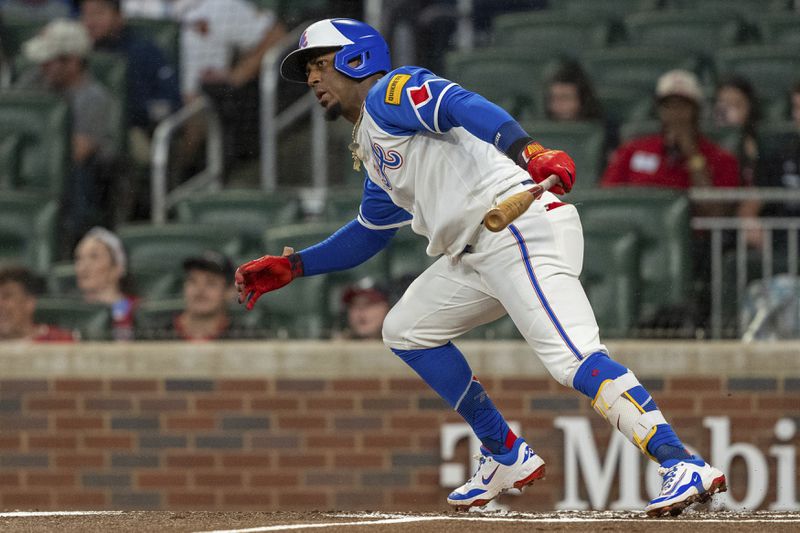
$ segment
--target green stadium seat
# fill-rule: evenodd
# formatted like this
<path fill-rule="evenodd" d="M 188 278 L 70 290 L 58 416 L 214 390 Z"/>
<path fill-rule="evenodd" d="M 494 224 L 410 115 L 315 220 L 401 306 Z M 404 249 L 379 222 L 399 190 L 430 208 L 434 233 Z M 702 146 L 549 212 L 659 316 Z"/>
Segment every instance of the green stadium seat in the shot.
<path fill-rule="evenodd" d="M 653 98 L 652 90 L 645 90 L 626 87 L 608 86 L 596 87 L 596 95 L 602 106 L 605 117 L 616 125 L 631 121 L 644 119 L 649 116 L 653 105 Z"/>
<path fill-rule="evenodd" d="M 592 50 L 588 51 L 582 55 L 581 60 L 596 87 L 605 87 L 614 86 L 625 87 L 654 93 L 657 80 L 662 74 L 672 69 L 681 68 L 699 73 L 701 65 L 698 58 L 679 50 L 638 46 L 621 46 L 612 48 Z"/>
<path fill-rule="evenodd" d="M 558 67 L 560 61 L 558 55 L 543 55 L 542 51 L 501 47 L 494 47 L 466 52 L 455 51 L 447 53 L 445 60 L 445 70 L 447 78 L 501 106 L 514 116 L 520 116 L 528 110 L 537 108 L 545 81 Z"/>
<path fill-rule="evenodd" d="M 721 47 L 737 45 L 745 39 L 745 26 L 737 13 L 729 10 L 688 9 L 634 13 L 624 18 L 629 44 L 640 46 L 660 47 L 709 55 Z"/>
<path fill-rule="evenodd" d="M 356 218 L 358 214 L 363 192 L 363 177 L 358 187 L 352 187 L 330 188 L 325 195 L 322 216 L 325 221 L 338 223 L 342 225 Z"/>
<path fill-rule="evenodd" d="M 787 45 L 800 46 L 800 13 L 769 13 L 763 14 L 757 17 L 756 22 L 758 28 L 761 41 L 766 44 Z"/>
<path fill-rule="evenodd" d="M 188 224 L 168 224 L 166 225 L 128 225 L 118 228 L 117 233 L 127 251 L 131 274 L 142 292 L 147 293 L 152 286 L 147 281 L 162 280 L 165 274 L 172 274 L 178 279 L 182 279 L 182 263 L 187 257 L 199 255 L 206 250 L 214 250 L 233 258 L 241 254 L 242 242 L 236 232 L 230 229 L 214 225 Z"/>
<path fill-rule="evenodd" d="M 23 146 L 23 136 L 11 133 L 0 138 L 0 189 L 13 189 L 19 179 L 20 167 L 20 162 Z"/>
<path fill-rule="evenodd" d="M 56 196 L 61 193 L 65 177 L 68 173 L 71 148 L 69 133 L 69 111 L 66 102 L 58 96 L 42 93 L 14 91 L 0 92 L 0 140 L 15 136 L 21 138 L 18 163 L 19 172 L 14 187 L 37 190 Z"/>
<path fill-rule="evenodd" d="M 58 326 L 64 329 L 78 331 L 81 340 L 97 341 L 110 340 L 111 334 L 111 312 L 109 306 L 102 304 L 86 303 L 79 299 L 71 298 L 38 298 L 34 318 L 35 322 Z"/>
<path fill-rule="evenodd" d="M 58 206 L 57 200 L 39 194 L 15 191 L 3 191 L 0 195 L 0 262 L 19 263 L 24 265 L 40 274 L 47 272 L 55 254 Z"/>
<path fill-rule="evenodd" d="M 269 252 L 262 249 L 262 234 L 265 229 L 299 222 L 301 215 L 301 208 L 299 199 L 296 194 L 286 191 L 270 193 L 249 189 L 228 189 L 219 192 L 205 193 L 198 193 L 180 202 L 176 206 L 178 221 L 185 223 L 211 224 L 236 230 L 242 238 L 244 248 L 243 255 L 259 256 Z"/>
<path fill-rule="evenodd" d="M 2 49 L 6 58 L 12 58 L 21 54 L 23 43 L 32 38 L 44 27 L 47 21 L 41 21 L 12 19 L 14 20 L 5 19 L 0 22 L 0 36 L 2 36 Z"/>
<path fill-rule="evenodd" d="M 611 31 L 611 24 L 598 18 L 594 13 L 571 12 L 567 13 L 557 10 L 541 10 L 529 12 L 504 14 L 493 18 L 493 32 L 495 46 L 514 49 L 534 55 L 546 54 L 547 55 L 560 54 L 577 57 L 581 51 L 592 48 L 602 48 L 608 45 Z"/>
<path fill-rule="evenodd" d="M 137 35 L 152 42 L 162 51 L 168 63 L 177 69 L 179 68 L 180 54 L 180 24 L 176 21 L 164 19 L 138 18 L 127 18 L 126 23 L 133 31 Z"/>
<path fill-rule="evenodd" d="M 772 99 L 786 96 L 800 73 L 800 46 L 782 45 L 753 45 L 720 49 L 715 55 L 715 61 L 717 72 L 721 74 L 729 74 L 733 73 L 743 75 L 752 82 L 760 98 L 765 99 Z"/>
<path fill-rule="evenodd" d="M 143 300 L 136 310 L 135 323 L 135 339 L 151 339 L 156 340 L 164 337 L 163 328 L 169 325 L 174 317 L 182 312 L 185 306 L 184 299 L 180 297 Z M 236 338 L 266 337 L 269 333 L 261 305 L 257 305 L 252 311 L 247 311 L 243 305 L 233 302 L 228 307 L 232 327 L 236 332 Z"/>
<path fill-rule="evenodd" d="M 588 298 L 591 304 L 603 337 L 622 338 L 630 335 L 637 322 L 639 306 L 639 270 L 640 266 L 639 249 L 639 238 L 635 230 L 626 231 L 615 224 L 611 227 L 603 227 L 600 223 L 589 226 L 585 224 L 584 235 L 584 259 L 581 279 Z"/>
<path fill-rule="evenodd" d="M 532 121 L 522 123 L 523 128 L 535 139 L 546 147 L 564 150 L 571 155 L 575 162 L 578 175 L 575 187 L 579 190 L 593 187 L 602 173 L 603 165 L 605 139 L 605 127 L 599 122 L 572 122 Z"/>
<path fill-rule="evenodd" d="M 642 136 L 655 134 L 659 132 L 661 128 L 661 124 L 659 120 L 655 119 L 649 119 L 647 120 L 636 120 L 622 124 L 619 129 L 619 136 L 621 144 L 622 143 Z"/>
<path fill-rule="evenodd" d="M 428 256 L 426 252 L 428 241 L 425 237 L 415 234 L 408 226 L 399 229 L 391 241 L 388 248 L 389 260 L 389 276 L 391 280 L 398 280 L 406 276 L 420 274 L 437 260 L 437 258 Z"/>
<path fill-rule="evenodd" d="M 676 191 L 647 188 L 628 188 L 617 187 L 590 191 L 571 195 L 569 201 L 575 204 L 581 216 L 584 230 L 591 232 L 594 227 L 606 228 L 615 227 L 622 233 L 633 229 L 638 235 L 640 247 L 640 316 L 647 322 L 653 319 L 664 306 L 677 306 L 687 304 L 690 297 L 692 270 L 690 256 L 689 201 L 686 195 Z M 606 260 L 605 254 L 598 258 L 585 255 L 584 262 Z"/>
<path fill-rule="evenodd" d="M 558 0 L 558 7 L 564 9 L 575 12 L 590 13 L 600 16 L 621 18 L 633 12 L 654 10 L 659 8 L 661 0 L 593 0 L 588 2 L 585 0 Z"/>
<path fill-rule="evenodd" d="M 665 8 L 668 10 L 674 9 L 687 10 L 691 9 L 704 10 L 708 9 L 733 11 L 742 16 L 744 20 L 752 20 L 754 16 L 765 11 L 785 11 L 789 8 L 791 0 L 679 0 L 665 0 Z"/>

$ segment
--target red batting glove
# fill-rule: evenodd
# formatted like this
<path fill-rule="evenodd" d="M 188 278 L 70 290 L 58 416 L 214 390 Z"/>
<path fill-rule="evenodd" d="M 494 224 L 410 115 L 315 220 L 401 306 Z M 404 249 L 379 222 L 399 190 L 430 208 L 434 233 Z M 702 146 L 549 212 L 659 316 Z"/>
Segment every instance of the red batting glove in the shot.
<path fill-rule="evenodd" d="M 258 299 L 265 293 L 276 290 L 288 284 L 295 278 L 303 275 L 303 264 L 299 255 L 294 253 L 287 256 L 265 256 L 243 264 L 235 272 L 235 283 L 238 294 L 239 303 L 246 303 L 247 310 L 252 310 Z"/>
<path fill-rule="evenodd" d="M 522 150 L 522 156 L 527 166 L 527 171 L 535 182 L 539 183 L 552 174 L 559 177 L 561 183 L 551 187 L 550 191 L 556 194 L 564 194 L 572 189 L 575 177 L 575 163 L 565 151 L 545 149 L 539 143 L 531 142 Z"/>

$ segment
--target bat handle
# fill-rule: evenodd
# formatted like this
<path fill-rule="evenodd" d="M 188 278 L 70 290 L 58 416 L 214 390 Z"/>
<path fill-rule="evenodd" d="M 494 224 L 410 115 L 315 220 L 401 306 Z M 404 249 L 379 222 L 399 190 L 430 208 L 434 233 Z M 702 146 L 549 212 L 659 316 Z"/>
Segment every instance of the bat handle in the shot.
<path fill-rule="evenodd" d="M 491 232 L 498 232 L 503 230 L 512 222 L 529 208 L 533 201 L 539 198 L 544 192 L 559 182 L 559 178 L 555 175 L 550 175 L 544 180 L 536 185 L 532 188 L 515 194 L 507 198 L 495 207 L 489 210 L 484 217 L 484 224 Z"/>

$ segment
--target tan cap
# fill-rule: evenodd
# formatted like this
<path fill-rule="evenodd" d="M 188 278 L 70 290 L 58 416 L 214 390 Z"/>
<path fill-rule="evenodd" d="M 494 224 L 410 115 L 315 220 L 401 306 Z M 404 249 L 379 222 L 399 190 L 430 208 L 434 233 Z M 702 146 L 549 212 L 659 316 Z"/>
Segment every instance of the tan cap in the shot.
<path fill-rule="evenodd" d="M 702 106 L 704 97 L 698 79 L 695 74 L 689 71 L 681 69 L 677 69 L 666 72 L 658 80 L 656 88 L 656 98 L 661 99 L 670 96 L 681 96 L 692 101 L 698 106 Z"/>
<path fill-rule="evenodd" d="M 85 28 L 81 23 L 66 19 L 56 19 L 45 26 L 39 34 L 24 43 L 24 54 L 27 59 L 36 63 L 43 63 L 64 55 L 86 57 L 91 49 L 91 40 Z"/>

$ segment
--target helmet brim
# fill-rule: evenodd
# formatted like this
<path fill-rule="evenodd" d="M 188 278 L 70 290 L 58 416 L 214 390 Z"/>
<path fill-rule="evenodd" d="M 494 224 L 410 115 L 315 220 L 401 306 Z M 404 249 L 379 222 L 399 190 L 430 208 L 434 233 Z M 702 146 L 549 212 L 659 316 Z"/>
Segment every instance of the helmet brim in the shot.
<path fill-rule="evenodd" d="M 287 55 L 282 62 L 280 66 L 280 73 L 283 78 L 288 81 L 302 83 L 307 83 L 307 77 L 306 69 L 308 61 L 317 56 L 322 55 L 330 51 L 338 50 L 341 47 L 322 46 L 317 47 L 312 47 L 297 49 Z"/>

